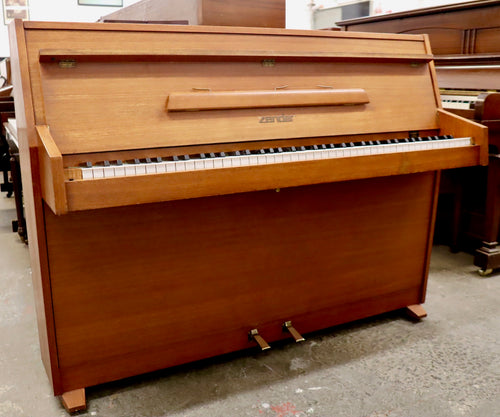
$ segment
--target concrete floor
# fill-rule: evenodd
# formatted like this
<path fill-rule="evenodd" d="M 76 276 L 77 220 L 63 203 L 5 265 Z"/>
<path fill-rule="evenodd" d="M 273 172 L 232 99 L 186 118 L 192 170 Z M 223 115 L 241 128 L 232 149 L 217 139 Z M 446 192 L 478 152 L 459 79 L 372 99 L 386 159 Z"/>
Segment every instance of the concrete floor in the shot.
<path fill-rule="evenodd" d="M 131 416 L 211 417 L 238 416 L 267 417 L 311 416 L 322 417 L 360 416 L 380 417 L 459 416 L 491 417 L 500 415 L 500 274 L 483 279 L 477 275 L 469 254 L 451 254 L 446 247 L 434 247 L 426 307 L 429 316 L 420 323 L 409 322 L 399 311 L 341 326 L 312 335 L 302 345 L 284 344 L 263 355 L 253 350 L 87 389 L 88 410 L 78 414 L 84 416 Z M 54 398 L 40 359 L 27 247 L 11 231 L 11 221 L 15 215 L 13 199 L 7 199 L 3 193 L 0 197 L 0 417 L 53 417 L 66 415 L 58 399 Z"/>

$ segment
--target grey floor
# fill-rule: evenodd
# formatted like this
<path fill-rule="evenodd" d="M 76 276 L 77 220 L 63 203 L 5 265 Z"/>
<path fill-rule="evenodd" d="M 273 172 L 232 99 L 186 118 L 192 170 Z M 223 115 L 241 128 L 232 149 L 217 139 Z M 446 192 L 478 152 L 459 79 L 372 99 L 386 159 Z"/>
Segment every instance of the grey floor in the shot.
<path fill-rule="evenodd" d="M 420 323 L 411 322 L 397 312 L 334 328 L 310 336 L 303 345 L 283 344 L 264 354 L 252 351 L 181 367 L 88 389 L 88 411 L 78 414 L 88 416 L 172 416 L 201 417 L 240 416 L 263 417 L 315 416 L 320 417 L 361 416 L 379 417 L 457 416 L 500 417 L 500 275 L 480 279 L 472 265 L 472 256 L 465 254 L 451 254 L 446 247 L 434 247 L 426 306 L 429 316 Z M 11 231 L 11 221 L 15 215 L 13 199 L 7 199 L 3 193 L 0 197 L 0 416 L 13 417 L 24 416 L 49 417 L 66 415 L 58 399 L 54 398 L 40 359 L 27 247 Z"/>

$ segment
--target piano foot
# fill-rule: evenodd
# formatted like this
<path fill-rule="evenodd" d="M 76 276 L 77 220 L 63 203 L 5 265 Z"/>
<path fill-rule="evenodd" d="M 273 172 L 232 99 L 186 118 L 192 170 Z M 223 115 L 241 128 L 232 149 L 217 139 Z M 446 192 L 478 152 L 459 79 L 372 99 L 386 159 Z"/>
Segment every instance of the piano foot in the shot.
<path fill-rule="evenodd" d="M 61 399 L 62 403 L 64 407 L 68 413 L 73 413 L 77 411 L 84 410 L 86 409 L 85 389 L 81 388 L 75 390 L 66 392 L 62 394 Z"/>
<path fill-rule="evenodd" d="M 414 304 L 416 305 L 411 305 L 406 307 L 406 312 L 411 319 L 420 320 L 428 315 L 427 314 L 427 313 L 423 307 L 419 304 Z"/>
<path fill-rule="evenodd" d="M 476 249 L 474 260 L 474 265 L 480 268 L 478 271 L 479 275 L 484 277 L 490 275 L 494 269 L 500 268 L 500 249 L 497 242 L 483 242 L 483 246 L 477 250 Z"/>

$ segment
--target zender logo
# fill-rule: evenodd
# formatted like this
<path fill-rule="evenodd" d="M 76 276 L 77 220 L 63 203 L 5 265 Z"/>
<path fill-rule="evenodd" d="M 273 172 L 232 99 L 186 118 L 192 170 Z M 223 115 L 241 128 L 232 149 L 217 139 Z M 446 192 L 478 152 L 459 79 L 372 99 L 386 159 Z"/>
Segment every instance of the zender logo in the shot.
<path fill-rule="evenodd" d="M 295 117 L 295 115 L 282 115 L 278 116 L 265 116 L 261 117 L 259 123 L 276 123 L 293 122 Z"/>

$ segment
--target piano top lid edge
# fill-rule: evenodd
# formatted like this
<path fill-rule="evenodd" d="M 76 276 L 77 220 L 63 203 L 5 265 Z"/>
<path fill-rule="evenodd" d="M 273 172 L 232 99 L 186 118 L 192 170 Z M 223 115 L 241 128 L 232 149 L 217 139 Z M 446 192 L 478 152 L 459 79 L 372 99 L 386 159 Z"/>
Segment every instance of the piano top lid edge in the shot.
<path fill-rule="evenodd" d="M 240 51 L 218 50 L 178 49 L 174 49 L 162 51 L 136 51 L 134 50 L 124 51 L 80 49 L 81 50 L 61 49 L 41 49 L 39 52 L 39 61 L 45 63 L 68 59 L 76 59 L 85 61 L 120 60 L 134 60 L 147 58 L 157 60 L 169 60 L 176 57 L 183 58 L 195 57 L 204 58 L 256 58 L 299 59 L 308 58 L 320 60 L 339 60 L 399 62 L 405 62 L 426 63 L 432 61 L 434 55 L 430 54 L 407 54 L 385 53 L 314 52 L 312 51 L 272 51 L 254 50 Z"/>
<path fill-rule="evenodd" d="M 31 21 L 23 21 L 23 25 L 26 30 L 73 30 L 106 31 L 155 32 L 212 34 L 259 35 L 271 35 L 303 37 L 367 39 L 396 40 L 402 40 L 424 42 L 424 36 L 420 34 L 366 33 L 368 32 L 351 32 L 299 29 L 223 26 L 193 25 L 176 25 L 154 24 L 128 23 L 76 22 L 53 22 Z"/>

